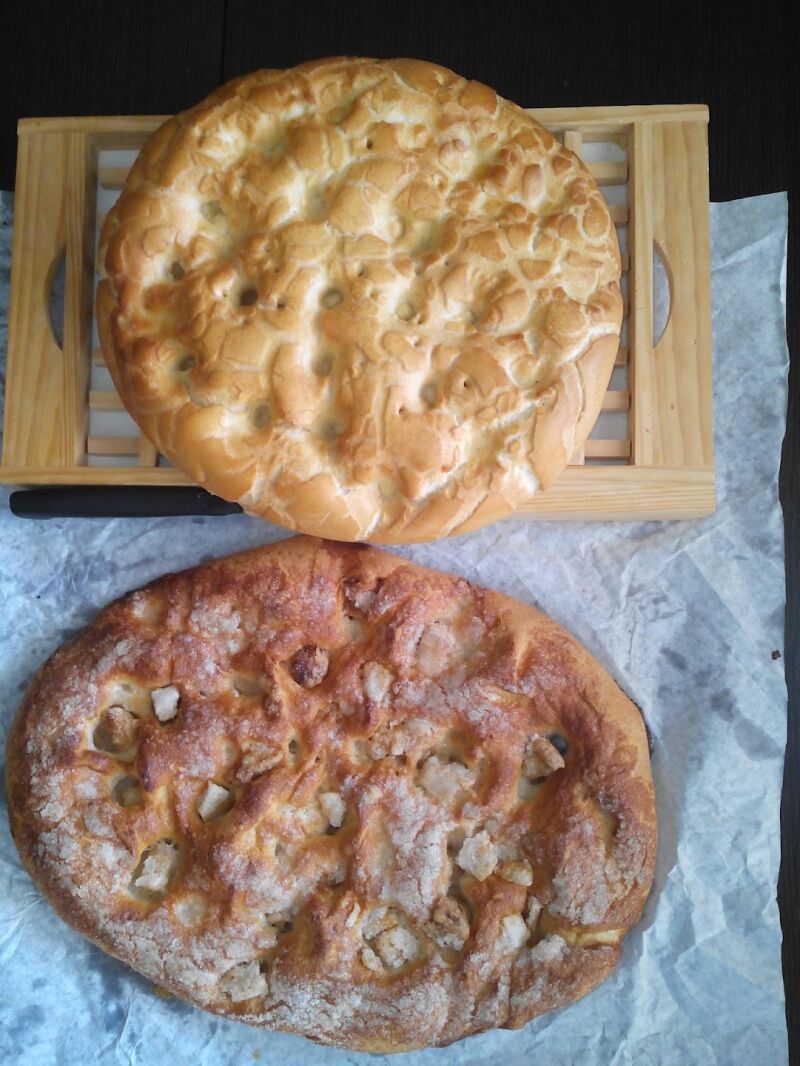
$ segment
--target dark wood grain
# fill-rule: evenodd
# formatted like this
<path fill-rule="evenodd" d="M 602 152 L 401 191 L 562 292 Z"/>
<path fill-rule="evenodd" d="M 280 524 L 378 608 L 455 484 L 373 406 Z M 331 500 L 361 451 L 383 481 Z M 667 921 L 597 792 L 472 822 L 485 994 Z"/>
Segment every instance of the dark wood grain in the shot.
<path fill-rule="evenodd" d="M 800 433 L 800 323 L 796 293 L 800 284 L 800 158 L 798 154 L 798 5 L 778 2 L 722 6 L 684 2 L 617 5 L 605 2 L 548 4 L 527 0 L 477 5 L 426 0 L 270 3 L 241 0 L 176 0 L 115 5 L 100 2 L 52 3 L 30 0 L 5 13 L 0 42 L 0 187 L 13 186 L 16 119 L 27 114 L 171 113 L 199 99 L 223 79 L 262 66 L 286 66 L 312 57 L 342 53 L 426 57 L 491 84 L 507 97 L 529 106 L 629 103 L 706 102 L 710 107 L 711 196 L 723 200 L 790 188 L 790 221 L 788 330 L 793 363 L 781 482 L 786 528 L 787 599 L 785 661 L 789 691 L 789 734 L 782 815 L 783 860 L 779 892 L 784 933 L 784 968 L 792 1062 L 800 1061 L 800 680 L 798 585 L 800 578 Z"/>

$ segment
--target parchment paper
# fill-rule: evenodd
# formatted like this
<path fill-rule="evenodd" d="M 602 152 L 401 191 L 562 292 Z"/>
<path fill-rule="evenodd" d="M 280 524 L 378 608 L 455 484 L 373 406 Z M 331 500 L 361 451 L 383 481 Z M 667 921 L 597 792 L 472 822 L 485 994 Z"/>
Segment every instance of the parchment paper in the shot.
<path fill-rule="evenodd" d="M 776 887 L 779 858 L 779 797 L 785 739 L 786 700 L 782 656 L 784 595 L 783 538 L 776 479 L 785 420 L 787 363 L 783 301 L 787 208 L 784 194 L 712 206 L 715 428 L 719 507 L 707 520 L 666 524 L 545 524 L 511 520 L 458 540 L 406 549 L 409 557 L 502 590 L 544 609 L 581 639 L 644 710 L 656 745 L 653 758 L 661 836 L 655 884 L 642 923 L 628 938 L 617 973 L 586 999 L 515 1032 L 492 1031 L 445 1049 L 395 1057 L 394 1063 L 445 1066 L 457 1063 L 558 1064 L 778 1064 L 787 1060 Z M 0 1062 L 34 1064 L 136 1063 L 156 1066 L 376 1062 L 382 1057 L 341 1053 L 295 1038 L 253 1030 L 156 995 L 152 986 L 69 930 L 42 900 L 20 865 L 3 816 L 0 826 Z M 35 667 L 109 600 L 171 569 L 285 536 L 283 531 L 243 516 L 222 519 L 21 521 L 0 510 L 0 707 L 3 735 Z M 8 195 L 0 203 L 0 327 L 5 332 L 10 238 Z"/>

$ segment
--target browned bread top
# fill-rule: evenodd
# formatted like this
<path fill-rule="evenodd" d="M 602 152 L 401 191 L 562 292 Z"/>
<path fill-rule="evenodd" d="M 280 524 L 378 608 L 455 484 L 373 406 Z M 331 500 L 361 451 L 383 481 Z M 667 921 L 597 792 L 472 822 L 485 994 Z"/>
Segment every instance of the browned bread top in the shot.
<path fill-rule="evenodd" d="M 654 870 L 656 825 L 646 737 L 641 716 L 595 660 L 557 624 L 515 600 L 379 551 L 299 537 L 158 580 L 109 606 L 40 670 L 13 725 L 7 750 L 8 797 L 13 836 L 32 877 L 65 920 L 160 985 L 206 1009 L 339 1046 L 383 1051 L 442 1044 L 493 1026 L 514 1027 L 588 992 L 618 963 L 621 939 L 641 914 Z"/>
<path fill-rule="evenodd" d="M 617 348 L 622 309 L 618 241 L 604 201 L 586 167 L 531 116 L 490 89 L 425 61 L 336 58 L 307 63 L 287 71 L 260 71 L 230 83 L 156 132 L 143 149 L 101 234 L 105 276 L 98 291 L 97 310 L 103 351 L 124 403 L 159 450 L 207 488 L 289 528 L 344 540 L 412 541 L 463 532 L 510 513 L 560 474 L 597 419 Z"/>

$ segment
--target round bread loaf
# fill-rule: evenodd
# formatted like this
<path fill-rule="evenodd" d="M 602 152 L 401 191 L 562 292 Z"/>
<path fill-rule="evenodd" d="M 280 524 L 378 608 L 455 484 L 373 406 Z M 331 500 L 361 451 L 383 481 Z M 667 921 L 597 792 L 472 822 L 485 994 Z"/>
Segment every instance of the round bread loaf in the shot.
<path fill-rule="evenodd" d="M 605 202 L 585 166 L 528 114 L 490 89 L 425 61 L 338 58 L 311 62 L 287 71 L 261 71 L 229 83 L 198 106 L 168 121 L 145 145 L 102 229 L 105 278 L 98 289 L 97 314 L 104 355 L 125 405 L 157 448 L 196 481 L 249 511 L 296 530 L 343 540 L 414 541 L 467 531 L 507 515 L 561 473 L 596 421 L 615 358 L 622 312 L 619 247 Z"/>
<path fill-rule="evenodd" d="M 10 731 L 7 755 L 8 801 L 13 837 L 34 880 L 65 921 L 163 987 L 207 1010 L 343 1047 L 387 1051 L 444 1044 L 490 1027 L 517 1027 L 592 990 L 617 964 L 624 935 L 639 918 L 651 884 L 656 847 L 656 823 L 646 735 L 641 715 L 594 659 L 559 626 L 523 603 L 379 551 L 299 537 L 158 580 L 109 606 L 40 670 Z"/>

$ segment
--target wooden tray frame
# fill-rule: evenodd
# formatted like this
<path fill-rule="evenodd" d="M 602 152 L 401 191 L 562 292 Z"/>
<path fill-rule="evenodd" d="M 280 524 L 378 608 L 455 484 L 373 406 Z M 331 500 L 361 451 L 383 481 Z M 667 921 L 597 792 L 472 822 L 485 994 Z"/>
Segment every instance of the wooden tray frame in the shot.
<path fill-rule="evenodd" d="M 580 154 L 584 141 L 614 141 L 627 147 L 628 209 L 612 208 L 616 223 L 628 225 L 628 347 L 621 349 L 617 365 L 629 364 L 629 388 L 606 394 L 605 410 L 629 410 L 629 441 L 591 441 L 555 485 L 535 497 L 519 514 L 532 518 L 639 520 L 701 517 L 715 510 L 713 461 L 707 108 L 701 105 L 534 109 L 530 112 Z M 89 391 L 92 343 L 98 159 L 101 149 L 138 149 L 163 116 L 22 119 L 19 125 L 11 281 L 5 426 L 0 482 L 12 484 L 101 484 L 174 485 L 191 483 L 180 470 L 159 466 L 154 447 L 144 438 L 87 438 L 88 409 L 113 410 L 122 405 L 114 392 Z M 653 246 L 665 262 L 670 286 L 670 316 L 657 346 L 653 346 Z M 64 345 L 58 347 L 49 322 L 48 293 L 63 254 L 65 262 Z M 136 454 L 140 466 L 87 466 L 87 454 Z M 620 164 L 596 163 L 592 167 L 600 184 L 620 182 Z M 125 172 L 101 175 L 106 186 L 120 185 Z M 584 457 L 615 459 L 615 464 L 584 463 Z"/>

